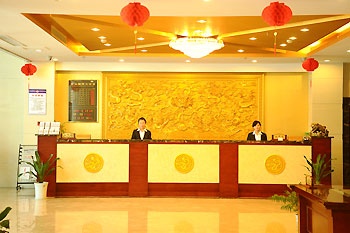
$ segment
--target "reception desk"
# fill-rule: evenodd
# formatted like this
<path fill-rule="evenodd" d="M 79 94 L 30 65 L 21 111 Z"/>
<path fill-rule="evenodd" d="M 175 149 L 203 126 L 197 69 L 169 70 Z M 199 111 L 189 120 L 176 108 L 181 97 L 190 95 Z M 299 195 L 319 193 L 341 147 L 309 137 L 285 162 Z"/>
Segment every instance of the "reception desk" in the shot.
<path fill-rule="evenodd" d="M 304 185 L 296 185 L 291 188 L 298 193 L 299 201 L 299 233 L 342 233 L 349 232 L 350 226 L 350 189 L 344 189 L 344 187 L 334 187 L 326 185 L 317 186 L 312 188 Z"/>
<path fill-rule="evenodd" d="M 304 155 L 311 157 L 315 151 L 319 152 L 316 140 L 311 143 L 305 144 L 298 142 L 258 142 L 236 141 L 162 140 L 141 141 L 127 140 L 63 140 L 53 136 L 38 136 L 38 151 L 44 157 L 53 154 L 61 159 L 57 162 L 62 168 L 57 168 L 55 173 L 49 179 L 48 196 L 196 196 L 219 197 L 267 197 L 277 193 L 283 193 L 287 184 L 296 184 L 305 181 L 304 175 L 306 172 Z"/>

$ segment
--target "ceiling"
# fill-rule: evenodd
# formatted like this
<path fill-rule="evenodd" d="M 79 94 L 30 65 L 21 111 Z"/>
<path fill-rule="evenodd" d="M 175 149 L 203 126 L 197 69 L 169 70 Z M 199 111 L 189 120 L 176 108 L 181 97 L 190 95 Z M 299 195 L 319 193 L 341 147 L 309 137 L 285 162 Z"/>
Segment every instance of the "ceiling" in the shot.
<path fill-rule="evenodd" d="M 120 19 L 120 10 L 131 1 L 119 0 L 25 0 L 0 0 L 0 48 L 15 54 L 28 60 L 34 62 L 56 59 L 60 62 L 75 62 L 79 61 L 112 62 L 122 60 L 128 62 L 182 62 L 190 58 L 180 52 L 169 47 L 169 42 L 178 36 L 191 35 L 210 35 L 222 40 L 225 46 L 203 58 L 191 59 L 191 62 L 218 62 L 222 63 L 233 62 L 242 63 L 255 61 L 262 62 L 299 62 L 307 57 L 313 57 L 322 63 L 326 58 L 332 62 L 350 62 L 350 26 L 350 0 L 287 0 L 282 2 L 293 10 L 293 17 L 286 25 L 271 27 L 261 17 L 261 11 L 273 1 L 261 0 L 179 0 L 175 1 L 157 0 L 145 0 L 140 2 L 150 10 L 150 17 L 141 27 L 130 27 Z M 302 28 L 308 28 L 309 32 L 301 32 Z M 90 30 L 93 28 L 100 28 L 98 32 Z M 100 36 L 105 36 L 105 41 L 101 41 Z M 200 24 L 198 20 L 206 20 Z M 250 40 L 253 36 L 257 40 Z M 145 40 L 135 39 L 141 37 Z"/>

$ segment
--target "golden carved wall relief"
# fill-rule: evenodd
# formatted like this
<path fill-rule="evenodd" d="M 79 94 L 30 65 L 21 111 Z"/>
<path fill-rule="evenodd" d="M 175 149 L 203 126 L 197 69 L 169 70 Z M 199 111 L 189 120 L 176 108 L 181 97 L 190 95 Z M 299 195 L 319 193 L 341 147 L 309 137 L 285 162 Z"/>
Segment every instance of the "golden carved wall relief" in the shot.
<path fill-rule="evenodd" d="M 130 139 L 133 129 L 137 128 L 137 119 L 144 116 L 147 121 L 147 128 L 152 131 L 152 139 L 168 139 L 223 140 L 227 139 L 238 140 L 245 140 L 248 132 L 251 131 L 251 122 L 260 118 L 259 108 L 261 101 L 261 74 L 196 73 L 105 73 L 103 77 L 104 81 L 104 99 L 103 134 L 105 138 L 116 139 Z"/>

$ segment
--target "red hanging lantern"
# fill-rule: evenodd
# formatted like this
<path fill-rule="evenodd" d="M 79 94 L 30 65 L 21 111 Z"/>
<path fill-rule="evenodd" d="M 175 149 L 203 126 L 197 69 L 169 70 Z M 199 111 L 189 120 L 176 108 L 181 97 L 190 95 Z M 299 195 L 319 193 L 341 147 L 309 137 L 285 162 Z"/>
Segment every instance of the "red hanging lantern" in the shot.
<path fill-rule="evenodd" d="M 142 26 L 148 19 L 150 15 L 149 10 L 144 6 L 140 4 L 142 3 L 136 2 L 132 3 L 130 3 L 122 9 L 120 14 L 123 21 L 129 25 L 130 26 L 134 27 L 138 26 Z"/>
<path fill-rule="evenodd" d="M 291 18 L 292 16 L 292 12 L 290 8 L 283 3 L 276 2 L 272 2 L 269 6 L 265 7 L 262 13 L 262 16 L 265 21 L 271 26 L 281 26 L 288 22 Z"/>
<path fill-rule="evenodd" d="M 302 63 L 302 67 L 307 71 L 313 71 L 319 67 L 319 65 L 318 61 L 313 58 L 309 58 L 307 59 Z"/>
<path fill-rule="evenodd" d="M 22 65 L 21 72 L 27 76 L 33 75 L 37 70 L 37 67 L 36 66 L 31 64 L 32 63 L 29 63 L 25 64 L 23 67 Z"/>

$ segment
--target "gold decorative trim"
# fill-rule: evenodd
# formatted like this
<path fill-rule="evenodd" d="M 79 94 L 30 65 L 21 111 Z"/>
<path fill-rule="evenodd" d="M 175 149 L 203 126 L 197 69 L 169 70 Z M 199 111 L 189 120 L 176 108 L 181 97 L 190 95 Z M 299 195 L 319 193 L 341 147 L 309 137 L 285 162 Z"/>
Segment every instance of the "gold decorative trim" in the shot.
<path fill-rule="evenodd" d="M 187 173 L 191 172 L 194 167 L 194 160 L 191 155 L 185 154 L 179 154 L 175 159 L 175 169 L 179 172 L 183 174 L 187 174 Z"/>
<path fill-rule="evenodd" d="M 275 175 L 281 174 L 285 169 L 286 163 L 283 157 L 279 155 L 272 155 L 268 157 L 265 162 L 265 167 L 268 172 Z"/>
<path fill-rule="evenodd" d="M 103 167 L 104 166 L 104 162 L 103 158 L 99 154 L 91 153 L 86 156 L 84 160 L 84 167 L 88 172 L 92 173 L 96 173 L 100 171 Z"/>

